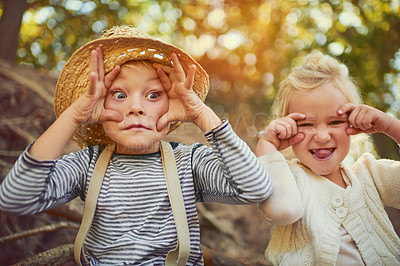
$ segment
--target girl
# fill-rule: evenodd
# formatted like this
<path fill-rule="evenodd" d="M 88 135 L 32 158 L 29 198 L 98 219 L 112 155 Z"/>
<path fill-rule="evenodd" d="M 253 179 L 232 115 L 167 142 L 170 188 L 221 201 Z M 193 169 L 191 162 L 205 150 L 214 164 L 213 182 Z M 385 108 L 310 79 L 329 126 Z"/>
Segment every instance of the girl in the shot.
<path fill-rule="evenodd" d="M 400 121 L 374 108 L 362 104 L 357 88 L 348 75 L 346 68 L 330 56 L 315 53 L 307 56 L 304 64 L 294 69 L 290 75 L 282 82 L 271 113 L 277 118 L 267 126 L 260 139 L 255 152 L 273 176 L 274 190 L 270 200 L 263 202 L 260 206 L 263 213 L 275 226 L 273 234 L 265 253 L 268 262 L 275 265 L 400 265 L 400 241 L 384 209 L 385 206 L 400 208 L 400 162 L 382 159 L 377 161 L 371 153 L 364 153 L 352 166 L 344 166 L 342 162 L 349 153 L 352 134 L 381 132 L 386 134 L 400 144 Z M 280 211 L 279 199 L 293 202 L 293 212 L 283 215 Z M 297 158 L 286 161 L 279 151 L 291 146 Z M 292 194 L 282 194 L 285 189 Z"/>

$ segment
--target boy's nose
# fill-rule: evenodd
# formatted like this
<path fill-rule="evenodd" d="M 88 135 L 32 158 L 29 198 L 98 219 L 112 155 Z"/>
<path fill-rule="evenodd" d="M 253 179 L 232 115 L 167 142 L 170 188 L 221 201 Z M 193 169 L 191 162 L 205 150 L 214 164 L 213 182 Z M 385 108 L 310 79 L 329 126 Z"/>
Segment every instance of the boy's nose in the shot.
<path fill-rule="evenodd" d="M 127 113 L 129 115 L 144 115 L 145 113 L 145 111 L 140 101 L 131 101 L 128 106 Z"/>

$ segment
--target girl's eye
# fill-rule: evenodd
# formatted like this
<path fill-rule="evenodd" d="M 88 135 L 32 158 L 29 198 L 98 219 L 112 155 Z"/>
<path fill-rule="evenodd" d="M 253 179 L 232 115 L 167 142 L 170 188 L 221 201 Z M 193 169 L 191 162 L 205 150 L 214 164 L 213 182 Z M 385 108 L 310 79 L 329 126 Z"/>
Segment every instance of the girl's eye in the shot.
<path fill-rule="evenodd" d="M 120 91 L 116 91 L 112 93 L 112 96 L 116 99 L 122 99 L 126 98 L 126 94 Z"/>
<path fill-rule="evenodd" d="M 331 125 L 339 125 L 343 123 L 344 123 L 346 122 L 341 120 L 338 120 L 330 122 Z"/>
<path fill-rule="evenodd" d="M 314 126 L 310 123 L 302 123 L 304 124 L 299 124 L 296 126 L 301 127 L 310 127 Z"/>
<path fill-rule="evenodd" d="M 146 98 L 152 100 L 156 99 L 160 96 L 160 92 L 149 92 L 151 93 L 147 94 Z"/>

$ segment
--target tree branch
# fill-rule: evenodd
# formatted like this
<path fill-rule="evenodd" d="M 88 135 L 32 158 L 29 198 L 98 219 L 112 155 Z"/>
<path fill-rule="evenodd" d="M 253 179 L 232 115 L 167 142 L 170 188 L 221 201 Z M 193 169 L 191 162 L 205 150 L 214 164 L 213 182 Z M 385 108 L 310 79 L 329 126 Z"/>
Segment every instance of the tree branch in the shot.
<path fill-rule="evenodd" d="M 79 224 L 71 222 L 60 222 L 60 223 L 49 225 L 44 226 L 37 228 L 28 230 L 21 232 L 15 233 L 11 235 L 0 237 L 0 244 L 2 244 L 24 238 L 43 233 L 47 233 L 50 232 L 55 231 L 62 228 L 72 228 L 77 229 L 79 228 Z"/>

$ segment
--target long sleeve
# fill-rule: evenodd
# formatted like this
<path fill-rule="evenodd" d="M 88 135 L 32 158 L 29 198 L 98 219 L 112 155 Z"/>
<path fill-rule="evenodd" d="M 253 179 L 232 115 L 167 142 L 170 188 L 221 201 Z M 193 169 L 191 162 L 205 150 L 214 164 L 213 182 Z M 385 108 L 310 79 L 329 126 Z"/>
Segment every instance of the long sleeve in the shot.
<path fill-rule="evenodd" d="M 258 203 L 269 197 L 272 191 L 272 183 L 267 173 L 255 156 L 246 143 L 237 136 L 232 129 L 228 121 L 224 121 L 220 126 L 209 132 L 205 136 L 211 147 L 201 146 L 194 149 L 193 160 L 193 168 L 197 194 L 200 201 L 211 201 L 232 204 L 241 204 Z"/>
<path fill-rule="evenodd" d="M 352 167 L 356 175 L 372 177 L 370 178 L 361 180 L 361 182 L 365 183 L 367 190 L 374 190 L 375 186 L 385 206 L 400 209 L 400 193 L 399 195 L 400 187 L 400 162 L 391 160 L 385 159 L 376 160 L 372 154 L 365 153 Z"/>
<path fill-rule="evenodd" d="M 32 157 L 29 153 L 29 145 L 24 152 L 18 159 L 0 186 L 0 208 L 5 211 L 18 214 L 31 214 L 40 212 L 50 208 L 59 206 L 71 200 L 81 194 L 86 179 L 89 157 L 89 153 L 85 151 L 70 154 L 59 160 L 39 161 Z"/>
<path fill-rule="evenodd" d="M 291 224 L 301 218 L 303 211 L 303 207 L 301 195 L 293 174 L 283 154 L 278 151 L 276 151 L 264 155 L 258 158 L 258 159 L 262 164 L 269 174 L 273 183 L 273 190 L 271 196 L 266 200 L 260 204 L 260 208 L 266 219 L 274 224 L 280 225 Z"/>

